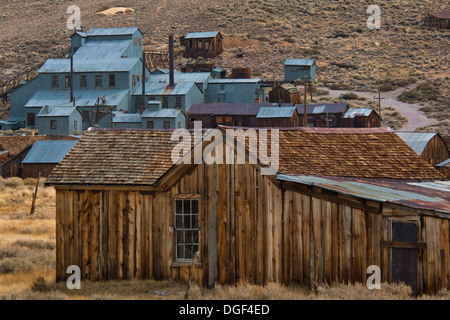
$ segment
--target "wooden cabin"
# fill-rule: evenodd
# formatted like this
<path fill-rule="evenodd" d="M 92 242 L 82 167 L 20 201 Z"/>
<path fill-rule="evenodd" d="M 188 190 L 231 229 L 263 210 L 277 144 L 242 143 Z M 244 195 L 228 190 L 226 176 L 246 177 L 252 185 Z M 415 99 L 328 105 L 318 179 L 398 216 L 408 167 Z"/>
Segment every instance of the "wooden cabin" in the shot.
<path fill-rule="evenodd" d="M 56 166 L 79 140 L 43 140 L 36 142 L 23 160 L 22 165 L 23 169 L 22 178 L 38 178 L 38 176 L 46 178 Z"/>
<path fill-rule="evenodd" d="M 41 140 L 46 140 L 49 138 L 46 136 L 5 136 L 0 138 L 0 153 L 3 153 L 0 164 L 0 174 L 3 178 L 16 177 L 20 177 L 22 174 L 22 163 L 25 158 L 35 142 Z"/>
<path fill-rule="evenodd" d="M 447 179 L 450 179 L 450 158 L 436 165 L 435 168 L 447 177 Z"/>
<path fill-rule="evenodd" d="M 259 110 L 263 107 L 271 107 L 278 106 L 278 104 L 266 103 L 216 103 L 212 104 L 200 104 L 192 105 L 188 113 L 189 124 L 189 128 L 194 129 L 194 121 L 201 121 L 204 128 L 215 128 L 221 125 L 245 127 L 257 127 L 258 125 L 257 117 Z"/>
<path fill-rule="evenodd" d="M 100 129 L 86 131 L 80 141 L 51 173 L 46 183 L 56 187 L 56 281 L 65 281 L 68 276 L 66 270 L 69 265 L 80 265 L 83 279 L 98 280 L 139 278 L 186 280 L 191 278 L 200 284 L 212 286 L 216 282 L 227 284 L 243 281 L 256 284 L 275 282 L 285 284 L 303 284 L 313 288 L 326 283 L 366 283 L 368 265 L 380 266 L 382 282 L 402 281 L 412 286 L 414 292 L 435 292 L 450 287 L 450 256 L 449 243 L 450 213 L 449 182 L 442 182 L 443 176 L 411 150 L 395 133 L 382 128 L 362 129 L 299 128 L 279 131 L 279 164 L 270 176 L 261 162 L 250 161 L 251 152 L 245 151 L 245 164 L 173 164 L 171 153 L 179 142 L 173 140 L 171 131 Z M 208 145 L 206 136 L 200 150 L 205 152 Z M 227 128 L 220 128 L 223 135 L 233 135 Z M 184 160 L 193 158 L 188 152 Z"/>
<path fill-rule="evenodd" d="M 342 127 L 341 120 L 345 113 L 348 111 L 349 107 L 347 103 L 341 102 L 343 103 L 333 103 L 311 104 L 307 104 L 307 125 L 310 127 Z M 303 123 L 304 111 L 304 104 L 296 104 L 298 115 L 299 113 L 299 120 L 301 124 Z"/>
<path fill-rule="evenodd" d="M 269 93 L 269 102 L 276 103 L 285 103 L 298 104 L 302 103 L 302 99 L 300 90 L 295 86 L 289 83 L 285 83 L 281 84 L 275 83 L 273 89 Z"/>
<path fill-rule="evenodd" d="M 289 107 L 264 107 L 260 109 L 256 117 L 258 127 L 269 127 L 276 128 L 283 127 L 281 128 L 299 127 L 299 118 L 296 107 L 291 106 Z"/>
<path fill-rule="evenodd" d="M 429 27 L 437 29 L 450 29 L 450 11 L 448 12 L 432 12 L 425 15 L 424 20 L 424 24 Z"/>
<path fill-rule="evenodd" d="M 450 152 L 445 142 L 439 133 L 411 132 L 397 132 L 398 135 L 420 156 L 431 165 L 435 166 L 444 161 L 450 158 Z"/>
<path fill-rule="evenodd" d="M 381 118 L 375 110 L 368 108 L 351 108 L 347 110 L 347 111 L 341 119 L 341 127 L 358 128 L 374 128 L 381 127 Z"/>
<path fill-rule="evenodd" d="M 189 33 L 185 36 L 181 37 L 180 40 L 181 45 L 185 47 L 185 51 L 183 54 L 183 58 L 189 58 L 196 59 L 202 57 L 206 59 L 211 58 L 215 58 L 223 52 L 223 37 L 220 32 L 216 31 L 212 32 L 203 32 Z"/>

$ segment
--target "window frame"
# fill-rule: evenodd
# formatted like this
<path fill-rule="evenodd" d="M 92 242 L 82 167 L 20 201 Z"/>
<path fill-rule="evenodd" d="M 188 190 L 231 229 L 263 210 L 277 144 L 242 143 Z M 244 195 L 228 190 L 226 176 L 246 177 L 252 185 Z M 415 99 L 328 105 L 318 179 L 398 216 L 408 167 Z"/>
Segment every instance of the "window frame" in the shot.
<path fill-rule="evenodd" d="M 170 121 L 164 120 L 163 123 L 163 129 L 170 129 Z"/>
<path fill-rule="evenodd" d="M 173 261 L 176 263 L 191 263 L 194 261 L 196 252 L 200 252 L 201 248 L 201 214 L 202 210 L 201 205 L 201 195 L 197 194 L 177 194 L 172 196 L 172 209 L 174 221 L 173 223 L 174 229 L 174 254 Z M 184 205 L 185 201 L 190 201 L 190 206 L 192 209 L 192 201 L 197 201 L 197 213 L 190 212 L 190 228 L 177 227 L 177 216 L 184 216 Z M 183 254 L 179 259 L 178 251 L 180 245 L 187 246 L 185 245 L 192 246 L 192 257 L 186 257 L 186 250 Z M 192 237 L 192 242 L 187 242 L 183 240 L 183 242 L 178 242 L 178 236 L 179 232 L 193 232 Z M 177 210 L 176 203 L 178 201 L 182 201 L 183 207 L 181 214 L 177 213 L 176 208 Z M 197 216 L 197 225 L 195 226 L 192 225 L 193 221 L 195 221 L 191 216 Z M 201 264 L 200 255 L 196 261 L 196 262 Z M 197 242 L 194 241 L 195 237 L 195 233 L 196 233 Z M 182 218 L 182 223 L 184 223 L 184 218 Z M 197 247 L 197 250 L 194 249 Z"/>
<path fill-rule="evenodd" d="M 114 74 L 109 74 L 108 79 L 109 88 L 115 88 L 116 86 L 116 75 Z"/>
<path fill-rule="evenodd" d="M 182 109 L 182 97 L 180 96 L 176 96 L 175 95 L 174 100 L 175 109 Z"/>
<path fill-rule="evenodd" d="M 36 125 L 36 114 L 34 112 L 31 112 L 27 113 L 27 126 L 30 127 L 35 127 Z"/>
<path fill-rule="evenodd" d="M 56 89 L 59 88 L 59 77 L 57 76 L 52 76 L 51 79 L 51 87 L 52 89 Z"/>
<path fill-rule="evenodd" d="M 52 120 L 54 119 L 50 120 L 50 130 L 56 130 L 57 128 L 57 120 Z"/>
<path fill-rule="evenodd" d="M 147 129 L 154 129 L 154 121 L 152 120 L 147 120 L 147 124 L 146 125 Z"/>
<path fill-rule="evenodd" d="M 66 89 L 71 87 L 71 76 L 65 76 L 65 87 Z"/>
<path fill-rule="evenodd" d="M 87 76 L 85 75 L 80 75 L 80 89 L 88 88 L 87 87 Z"/>
<path fill-rule="evenodd" d="M 95 75 L 95 88 L 100 88 L 104 87 L 102 85 L 102 75 Z"/>
<path fill-rule="evenodd" d="M 167 96 L 162 96 L 161 99 L 161 108 L 164 109 L 168 109 L 169 105 L 169 100 Z"/>

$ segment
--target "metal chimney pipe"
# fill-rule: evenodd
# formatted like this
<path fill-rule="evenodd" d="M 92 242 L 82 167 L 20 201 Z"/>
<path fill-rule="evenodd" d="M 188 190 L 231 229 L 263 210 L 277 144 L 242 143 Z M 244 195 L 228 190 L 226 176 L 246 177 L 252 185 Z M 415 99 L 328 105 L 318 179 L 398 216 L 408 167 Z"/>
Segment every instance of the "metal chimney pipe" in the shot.
<path fill-rule="evenodd" d="M 174 76 L 174 50 L 173 35 L 169 35 L 169 86 L 170 88 L 174 88 L 175 87 Z"/>

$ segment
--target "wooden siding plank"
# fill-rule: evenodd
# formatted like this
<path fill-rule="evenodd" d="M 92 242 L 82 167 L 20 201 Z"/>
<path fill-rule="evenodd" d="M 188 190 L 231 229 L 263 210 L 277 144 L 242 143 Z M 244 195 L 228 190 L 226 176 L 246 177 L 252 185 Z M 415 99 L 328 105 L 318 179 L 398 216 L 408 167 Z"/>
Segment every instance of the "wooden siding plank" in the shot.
<path fill-rule="evenodd" d="M 352 283 L 353 280 L 352 275 L 352 211 L 351 207 L 343 206 L 343 220 L 344 226 L 343 224 L 344 238 L 344 250 L 343 273 L 343 277 L 347 283 Z"/>
<path fill-rule="evenodd" d="M 99 235 L 99 220 L 100 212 L 99 208 L 100 204 L 99 200 L 100 192 L 89 192 L 90 202 L 91 203 L 90 208 L 91 212 L 90 219 L 90 235 L 89 239 L 90 243 L 90 250 L 91 272 L 91 280 L 99 280 L 99 268 L 98 264 L 99 246 L 99 241 L 98 243 Z"/>

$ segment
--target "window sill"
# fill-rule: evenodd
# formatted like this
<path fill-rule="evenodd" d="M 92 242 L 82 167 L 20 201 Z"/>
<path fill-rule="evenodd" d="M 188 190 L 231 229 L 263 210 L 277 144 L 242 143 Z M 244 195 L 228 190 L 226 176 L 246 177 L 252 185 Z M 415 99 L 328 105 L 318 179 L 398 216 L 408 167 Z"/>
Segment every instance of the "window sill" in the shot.
<path fill-rule="evenodd" d="M 174 261 L 171 263 L 171 267 L 175 268 L 184 267 L 192 267 L 193 264 L 192 261 Z M 203 267 L 203 264 L 200 262 L 198 261 L 194 263 L 194 267 Z"/>

